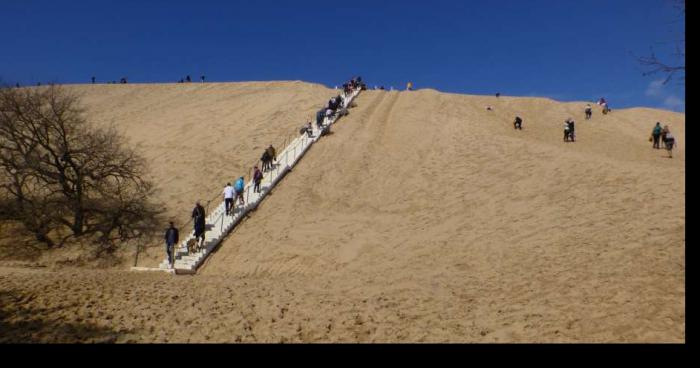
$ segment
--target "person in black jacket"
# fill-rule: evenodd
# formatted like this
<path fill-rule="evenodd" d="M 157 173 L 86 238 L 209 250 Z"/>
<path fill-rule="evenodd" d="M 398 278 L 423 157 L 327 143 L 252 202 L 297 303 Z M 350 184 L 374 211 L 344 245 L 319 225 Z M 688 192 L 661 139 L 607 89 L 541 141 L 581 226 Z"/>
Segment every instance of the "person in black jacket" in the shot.
<path fill-rule="evenodd" d="M 268 168 L 270 171 L 273 167 L 274 162 L 277 161 L 276 150 L 272 145 L 271 143 L 270 145 L 266 150 L 270 159 L 269 160 L 268 164 Z"/>
<path fill-rule="evenodd" d="M 271 162 L 272 159 L 268 150 L 266 149 L 263 153 L 260 160 L 261 160 L 262 164 L 263 171 L 267 171 L 271 170 L 272 167 Z"/>
<path fill-rule="evenodd" d="M 518 129 L 522 130 L 522 119 L 518 116 L 516 116 L 514 122 L 514 129 Z"/>
<path fill-rule="evenodd" d="M 321 108 L 323 109 L 318 110 L 316 114 L 316 124 L 319 129 L 321 129 L 324 121 L 326 108 Z"/>
<path fill-rule="evenodd" d="M 576 137 L 575 132 L 575 122 L 572 118 L 571 120 L 570 118 L 569 123 L 570 128 L 569 131 L 571 141 L 575 142 Z"/>
<path fill-rule="evenodd" d="M 204 244 L 205 238 L 205 227 L 206 223 L 205 216 L 205 210 L 198 200 L 192 213 L 193 222 L 194 226 L 194 233 L 197 245 L 197 250 L 201 249 Z M 201 236 L 201 242 L 199 241 Z"/>
<path fill-rule="evenodd" d="M 170 226 L 165 232 L 164 238 L 166 243 L 166 250 L 169 263 L 172 267 L 174 259 L 173 254 L 174 246 L 178 243 L 179 239 L 179 234 L 178 229 L 174 227 L 174 224 L 171 220 Z"/>

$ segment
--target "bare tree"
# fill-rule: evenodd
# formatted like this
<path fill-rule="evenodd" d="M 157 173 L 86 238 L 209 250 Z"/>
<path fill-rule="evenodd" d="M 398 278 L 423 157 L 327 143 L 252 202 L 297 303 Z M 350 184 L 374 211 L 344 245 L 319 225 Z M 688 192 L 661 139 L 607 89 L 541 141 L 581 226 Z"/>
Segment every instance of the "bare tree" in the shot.
<path fill-rule="evenodd" d="M 683 38 L 676 42 L 674 56 L 682 61 L 675 63 L 658 58 L 652 47 L 650 50 L 650 55 L 646 56 L 638 57 L 638 61 L 645 69 L 642 74 L 643 76 L 647 76 L 661 73 L 666 75 L 663 85 L 667 83 L 675 77 L 684 83 L 685 79 L 685 39 Z M 673 0 L 672 2 L 675 9 L 677 9 L 679 18 L 684 21 L 685 17 L 685 0 Z"/>
<path fill-rule="evenodd" d="M 93 127 L 85 120 L 77 97 L 56 86 L 21 89 L 0 88 L 0 144 L 3 194 L 13 204 L 4 206 L 9 216 L 21 222 L 41 240 L 51 244 L 48 233 L 60 227 L 69 228 L 74 236 L 97 232 L 105 242 L 139 236 L 154 226 L 159 211 L 149 200 L 153 191 L 153 185 L 145 179 L 145 161 L 125 144 L 124 138 L 112 127 L 106 129 Z"/>

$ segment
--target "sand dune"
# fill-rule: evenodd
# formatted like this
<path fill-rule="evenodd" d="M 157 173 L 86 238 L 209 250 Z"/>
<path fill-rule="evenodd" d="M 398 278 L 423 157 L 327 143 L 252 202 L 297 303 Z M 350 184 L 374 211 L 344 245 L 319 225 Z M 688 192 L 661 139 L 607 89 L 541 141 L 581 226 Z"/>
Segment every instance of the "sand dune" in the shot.
<path fill-rule="evenodd" d="M 284 342 L 329 341 L 393 342 L 682 342 L 685 338 L 685 115 L 646 108 L 616 110 L 604 117 L 597 108 L 591 121 L 583 120 L 583 103 L 561 103 L 547 99 L 459 95 L 423 90 L 411 92 L 366 91 L 357 98 L 357 107 L 333 129 L 333 134 L 319 141 L 250 218 L 235 230 L 195 277 L 176 277 L 109 271 L 0 269 L 3 315 L 1 339 L 48 341 L 255 341 Z M 215 192 L 230 172 L 242 172 L 269 141 L 294 129 L 335 91 L 301 83 L 252 83 L 248 84 L 74 87 L 84 93 L 89 113 L 103 121 L 113 121 L 144 147 L 159 182 L 164 183 L 161 196 L 174 216 L 188 211 L 192 201 L 204 193 Z M 656 120 L 669 124 L 679 143 L 672 159 L 646 141 Z M 577 120 L 577 143 L 562 142 L 562 123 L 569 116 Z M 522 132 L 513 130 L 512 120 L 517 113 L 524 119 Z M 35 322 L 26 314 L 39 308 L 43 319 Z M 36 331 L 17 327 L 33 323 Z"/>
<path fill-rule="evenodd" d="M 162 191 L 158 199 L 166 203 L 169 215 L 185 220 L 196 199 L 209 200 L 221 190 L 227 181 L 232 181 L 240 175 L 249 176 L 250 170 L 270 143 L 279 146 L 319 109 L 336 92 L 318 85 L 296 82 L 252 82 L 246 83 L 168 84 L 156 85 L 111 85 L 73 86 L 68 88 L 81 95 L 89 117 L 97 123 L 103 125 L 114 124 L 139 146 L 150 163 L 150 168 Z"/>

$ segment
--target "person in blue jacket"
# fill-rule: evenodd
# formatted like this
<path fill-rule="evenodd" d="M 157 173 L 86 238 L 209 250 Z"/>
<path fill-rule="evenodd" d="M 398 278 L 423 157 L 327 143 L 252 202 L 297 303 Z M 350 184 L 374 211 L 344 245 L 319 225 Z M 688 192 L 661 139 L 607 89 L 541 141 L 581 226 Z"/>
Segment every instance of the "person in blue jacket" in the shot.
<path fill-rule="evenodd" d="M 653 148 L 656 149 L 660 149 L 660 138 L 662 134 L 662 130 L 663 130 L 660 124 L 660 122 L 657 122 L 652 131 Z"/>
<path fill-rule="evenodd" d="M 234 189 L 236 193 L 236 199 L 239 199 L 241 205 L 245 205 L 245 200 L 244 202 L 243 194 L 245 186 L 244 177 L 242 176 L 238 179 L 237 179 L 234 185 Z"/>

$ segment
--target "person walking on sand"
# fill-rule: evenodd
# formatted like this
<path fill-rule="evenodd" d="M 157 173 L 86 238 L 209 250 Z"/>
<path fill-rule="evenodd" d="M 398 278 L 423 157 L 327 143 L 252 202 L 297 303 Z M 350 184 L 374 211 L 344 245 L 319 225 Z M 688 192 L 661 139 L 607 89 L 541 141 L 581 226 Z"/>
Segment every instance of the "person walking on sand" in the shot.
<path fill-rule="evenodd" d="M 592 108 L 590 104 L 587 104 L 585 108 L 585 119 L 588 120 L 591 118 L 592 114 Z"/>
<path fill-rule="evenodd" d="M 522 130 L 522 119 L 518 116 L 516 116 L 514 122 L 514 129 L 518 130 L 516 129 Z"/>
<path fill-rule="evenodd" d="M 651 134 L 653 142 L 653 149 L 660 149 L 660 140 L 663 129 L 662 128 L 660 122 L 657 122 L 653 129 Z"/>
<path fill-rule="evenodd" d="M 174 227 L 174 223 L 169 221 L 170 227 L 166 229 L 164 237 L 166 245 L 166 251 L 168 258 L 168 262 L 171 268 L 172 268 L 174 261 L 173 253 L 174 247 L 179 241 L 179 234 L 178 229 Z"/>
<path fill-rule="evenodd" d="M 665 142 L 667 134 L 668 134 L 669 130 L 668 125 L 664 125 L 664 126 L 661 132 L 661 142 Z"/>
<path fill-rule="evenodd" d="M 575 142 L 575 123 L 573 119 L 569 118 L 568 120 L 569 128 L 569 137 L 572 142 Z"/>
<path fill-rule="evenodd" d="M 243 194 L 245 187 L 244 176 L 240 176 L 236 181 L 234 185 L 235 195 L 236 193 L 236 199 L 238 199 L 241 205 L 245 205 L 245 200 L 244 202 Z"/>
<path fill-rule="evenodd" d="M 407 89 L 408 91 L 412 91 L 413 90 L 413 86 L 412 82 L 409 81 L 407 84 Z"/>
<path fill-rule="evenodd" d="M 567 142 L 571 141 L 575 141 L 574 124 L 573 120 L 569 118 L 564 123 L 564 141 Z"/>
<path fill-rule="evenodd" d="M 192 216 L 194 228 L 194 233 L 196 242 L 197 250 L 199 250 L 203 247 L 205 240 L 205 232 L 206 228 L 205 211 L 204 207 L 197 200 L 194 210 L 193 208 Z"/>
<path fill-rule="evenodd" d="M 255 165 L 253 174 L 254 188 L 254 193 L 260 193 L 260 185 L 263 178 L 263 173 L 259 170 L 257 166 L 256 167 Z"/>
<path fill-rule="evenodd" d="M 665 137 L 664 141 L 665 147 L 669 154 L 669 158 L 672 158 L 672 150 L 675 144 L 675 139 L 671 133 L 670 130 L 668 130 Z"/>
<path fill-rule="evenodd" d="M 234 189 L 231 185 L 231 183 L 227 183 L 223 191 L 225 206 L 225 214 L 230 216 L 232 207 L 233 207 Z"/>

